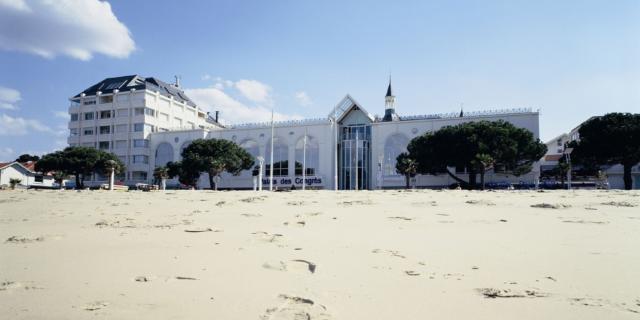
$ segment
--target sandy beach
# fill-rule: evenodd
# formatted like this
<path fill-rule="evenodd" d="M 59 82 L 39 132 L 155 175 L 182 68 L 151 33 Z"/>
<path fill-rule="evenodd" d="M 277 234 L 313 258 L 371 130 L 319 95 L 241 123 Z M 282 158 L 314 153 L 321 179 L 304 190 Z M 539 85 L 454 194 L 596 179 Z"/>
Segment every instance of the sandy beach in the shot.
<path fill-rule="evenodd" d="M 0 191 L 0 319 L 19 319 L 636 319 L 640 318 L 640 191 L 420 191 L 367 191 L 355 192 L 303 191 L 280 193 L 185 191 L 147 192 L 69 191 Z"/>

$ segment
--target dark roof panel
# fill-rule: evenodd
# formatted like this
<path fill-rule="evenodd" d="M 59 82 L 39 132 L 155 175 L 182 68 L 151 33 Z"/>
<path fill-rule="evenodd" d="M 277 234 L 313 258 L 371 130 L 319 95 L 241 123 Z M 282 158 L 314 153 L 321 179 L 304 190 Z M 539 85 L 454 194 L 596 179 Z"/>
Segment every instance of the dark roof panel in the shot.
<path fill-rule="evenodd" d="M 96 95 L 98 91 L 105 93 L 112 93 L 114 89 L 118 89 L 121 92 L 131 91 L 132 89 L 141 90 L 147 89 L 157 91 L 162 95 L 168 97 L 172 97 L 176 100 L 187 104 L 194 107 L 197 105 L 191 100 L 190 100 L 182 90 L 172 85 L 152 77 L 146 78 L 136 75 L 107 78 L 77 94 L 74 98 L 80 97 L 82 93 L 89 96 Z"/>

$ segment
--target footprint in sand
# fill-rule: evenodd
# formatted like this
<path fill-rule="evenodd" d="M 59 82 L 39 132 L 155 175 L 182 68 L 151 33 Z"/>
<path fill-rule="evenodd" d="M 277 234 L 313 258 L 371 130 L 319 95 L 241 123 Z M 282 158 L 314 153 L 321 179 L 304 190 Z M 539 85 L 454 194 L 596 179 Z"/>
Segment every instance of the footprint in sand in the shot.
<path fill-rule="evenodd" d="M 538 298 L 550 296 L 546 293 L 542 293 L 534 289 L 522 290 L 503 289 L 489 288 L 480 288 L 475 290 L 477 291 L 486 298 L 492 299 L 501 298 Z"/>
<path fill-rule="evenodd" d="M 241 214 L 241 216 L 248 217 L 254 217 L 252 218 L 258 217 L 262 217 L 262 215 L 258 213 L 245 213 Z"/>
<path fill-rule="evenodd" d="M 474 204 L 490 206 L 494 206 L 497 205 L 493 202 L 488 200 L 468 200 L 464 203 L 470 204 Z"/>
<path fill-rule="evenodd" d="M 414 219 L 412 218 L 401 216 L 394 216 L 392 217 L 387 217 L 388 219 L 393 220 L 398 220 L 411 221 Z"/>
<path fill-rule="evenodd" d="M 331 315 L 327 313 L 326 307 L 316 303 L 311 299 L 283 294 L 282 294 L 277 297 L 280 302 L 277 306 L 267 309 L 264 314 L 259 318 L 262 320 L 283 320 L 287 319 L 304 320 L 308 320 L 312 319 L 317 320 L 328 320 L 332 319 Z"/>
<path fill-rule="evenodd" d="M 42 236 L 29 238 L 29 237 L 16 236 L 12 236 L 5 241 L 5 243 L 9 243 L 20 244 L 36 242 L 41 242 L 45 240 L 46 239 Z"/>
<path fill-rule="evenodd" d="M 11 291 L 20 289 L 27 290 L 38 290 L 43 289 L 43 288 L 35 286 L 32 282 L 26 282 L 26 283 L 10 281 L 3 281 L 5 282 L 0 282 L 0 291 Z"/>
<path fill-rule="evenodd" d="M 271 270 L 280 271 L 290 271 L 300 273 L 309 273 L 313 274 L 316 270 L 316 264 L 312 262 L 306 260 L 300 259 L 294 259 L 296 260 L 291 260 L 287 262 L 280 261 L 274 262 L 266 262 L 263 264 L 263 268 Z"/>
<path fill-rule="evenodd" d="M 556 204 L 542 203 L 538 204 L 534 204 L 530 206 L 533 208 L 537 208 L 552 209 L 560 209 L 569 208 L 572 206 L 570 205 L 560 203 Z"/>
<path fill-rule="evenodd" d="M 256 236 L 257 239 L 261 241 L 271 243 L 278 242 L 283 236 L 282 234 L 278 234 L 276 233 L 272 234 L 267 232 L 262 231 L 259 231 L 251 233 Z"/>
<path fill-rule="evenodd" d="M 84 310 L 89 311 L 96 311 L 107 307 L 110 304 L 107 302 L 101 301 L 97 301 L 88 304 L 83 307 Z"/>

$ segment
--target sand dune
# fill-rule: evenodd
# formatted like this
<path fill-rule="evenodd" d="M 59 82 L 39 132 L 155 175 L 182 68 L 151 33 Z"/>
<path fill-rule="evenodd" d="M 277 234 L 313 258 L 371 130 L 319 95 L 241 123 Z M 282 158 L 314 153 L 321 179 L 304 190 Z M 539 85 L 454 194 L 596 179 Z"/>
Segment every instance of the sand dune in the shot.
<path fill-rule="evenodd" d="M 352 192 L 306 191 L 274 193 L 187 191 L 148 192 L 66 191 L 0 191 L 0 319 L 548 319 L 638 319 L 640 315 L 640 191 L 515 191 L 511 192 L 424 191 L 368 191 Z"/>

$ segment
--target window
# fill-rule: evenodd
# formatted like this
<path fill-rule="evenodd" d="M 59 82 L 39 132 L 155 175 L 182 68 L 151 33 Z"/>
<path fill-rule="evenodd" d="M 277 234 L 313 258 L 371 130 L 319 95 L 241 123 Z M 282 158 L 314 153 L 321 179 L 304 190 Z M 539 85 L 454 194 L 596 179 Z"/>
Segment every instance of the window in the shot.
<path fill-rule="evenodd" d="M 109 141 L 100 141 L 98 147 L 101 150 L 108 150 L 109 148 Z"/>
<path fill-rule="evenodd" d="M 100 103 L 103 104 L 108 103 L 112 103 L 113 101 L 113 96 L 111 95 L 107 96 L 101 96 L 100 99 Z"/>
<path fill-rule="evenodd" d="M 193 129 L 195 128 L 195 124 L 193 122 L 189 122 L 188 120 L 187 124 L 187 128 L 188 127 L 192 129 Z"/>
<path fill-rule="evenodd" d="M 71 113 L 70 116 L 70 121 L 78 121 L 78 114 L 76 113 Z"/>
<path fill-rule="evenodd" d="M 115 143 L 115 149 L 126 149 L 127 147 L 127 140 L 116 140 Z"/>
<path fill-rule="evenodd" d="M 145 139 L 134 139 L 133 142 L 133 147 L 136 148 L 148 148 L 149 144 L 149 140 Z"/>
<path fill-rule="evenodd" d="M 84 120 L 93 120 L 94 118 L 94 113 L 92 112 L 87 112 L 85 113 L 84 114 Z"/>
<path fill-rule="evenodd" d="M 255 160 L 255 164 L 254 168 L 251 168 L 248 170 L 243 171 L 241 174 L 245 176 L 251 176 L 253 173 L 253 169 L 258 166 L 259 166 L 259 162 L 256 158 L 260 155 L 259 152 L 259 147 L 256 141 L 252 140 L 246 140 L 241 143 L 240 142 L 240 147 L 247 151 Z M 183 150 L 185 146 L 183 146 Z"/>
<path fill-rule="evenodd" d="M 144 126 L 144 130 L 148 132 L 155 132 L 154 128 L 155 127 L 149 124 L 145 124 Z M 163 130 L 166 131 L 168 130 Z"/>
<path fill-rule="evenodd" d="M 144 130 L 145 126 L 145 124 L 141 123 L 135 123 L 134 126 L 134 130 L 132 131 L 137 132 L 142 132 Z"/>
<path fill-rule="evenodd" d="M 70 135 L 73 136 L 77 136 L 79 132 L 79 129 L 77 128 L 71 128 L 70 131 Z"/>
<path fill-rule="evenodd" d="M 86 147 L 90 147 L 94 148 L 95 147 L 95 143 L 93 142 L 86 142 L 81 144 L 83 145 L 81 146 Z"/>
<path fill-rule="evenodd" d="M 96 104 L 96 100 L 94 99 L 89 99 L 84 101 L 83 100 L 83 105 L 94 105 Z"/>
<path fill-rule="evenodd" d="M 43 180 L 43 175 L 37 174 L 36 176 L 35 174 L 34 181 L 37 182 L 42 183 L 44 179 Z"/>
<path fill-rule="evenodd" d="M 314 137 L 307 136 L 305 148 L 305 141 L 304 137 L 300 138 L 296 144 L 295 155 L 295 175 L 302 176 L 303 171 L 303 167 L 305 167 L 306 171 L 305 175 L 310 176 L 314 175 L 319 166 L 319 146 L 317 141 Z"/>
<path fill-rule="evenodd" d="M 155 166 L 164 166 L 169 162 L 174 160 L 174 152 L 173 147 L 168 143 L 164 142 L 160 144 L 159 144 L 156 150 L 155 155 Z"/>
<path fill-rule="evenodd" d="M 128 117 L 129 115 L 129 110 L 127 109 L 121 108 L 123 109 L 117 109 L 117 117 Z"/>
<path fill-rule="evenodd" d="M 278 138 L 274 138 L 273 158 L 274 176 L 288 176 L 288 147 L 282 139 Z M 271 148 L 270 143 L 267 146 L 265 157 L 267 161 L 270 160 L 271 154 Z M 268 176 L 270 175 L 270 168 L 271 166 L 268 162 L 265 166 L 265 175 Z"/>
<path fill-rule="evenodd" d="M 135 108 L 134 111 L 134 116 L 143 115 L 144 113 L 144 108 Z"/>
<path fill-rule="evenodd" d="M 154 116 L 155 116 L 155 110 L 151 109 L 152 108 L 145 107 L 144 110 L 145 115 Z"/>
<path fill-rule="evenodd" d="M 105 110 L 107 111 L 100 111 L 100 119 L 106 119 L 111 118 L 111 111 L 109 110 Z"/>
<path fill-rule="evenodd" d="M 169 121 L 169 115 L 165 113 L 159 113 L 159 118 L 164 121 Z"/>
<path fill-rule="evenodd" d="M 159 127 L 158 130 L 159 132 L 163 132 L 170 131 L 166 128 Z"/>
<path fill-rule="evenodd" d="M 124 164 L 128 163 L 126 161 L 127 157 L 123 155 L 119 155 L 121 156 L 117 156 L 119 160 L 123 162 Z"/>
<path fill-rule="evenodd" d="M 175 125 L 179 127 L 182 126 L 182 119 L 175 117 L 174 119 Z"/>
<path fill-rule="evenodd" d="M 409 142 L 408 138 L 402 134 L 397 133 L 388 137 L 386 141 L 384 146 L 383 173 L 385 175 L 399 175 L 396 170 L 396 159 L 400 153 L 407 151 L 407 146 Z"/>
<path fill-rule="evenodd" d="M 147 180 L 147 172 L 145 171 L 132 171 L 131 174 L 131 179 L 134 180 Z"/>
<path fill-rule="evenodd" d="M 114 129 L 115 131 L 115 133 L 124 133 L 128 132 L 128 125 L 126 124 L 118 124 L 120 125 L 116 125 Z"/>
<path fill-rule="evenodd" d="M 132 156 L 132 162 L 135 163 L 139 163 L 148 164 L 149 157 L 145 155 L 136 155 Z"/>
<path fill-rule="evenodd" d="M 110 129 L 112 128 L 109 126 L 100 126 L 100 134 L 109 134 L 111 133 Z"/>
<path fill-rule="evenodd" d="M 87 128 L 83 128 L 83 135 L 93 135 L 94 133 L 94 128 L 88 127 Z"/>

